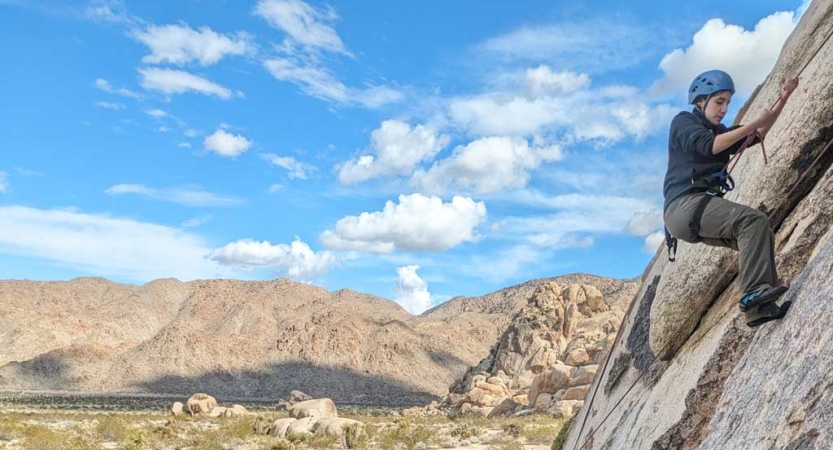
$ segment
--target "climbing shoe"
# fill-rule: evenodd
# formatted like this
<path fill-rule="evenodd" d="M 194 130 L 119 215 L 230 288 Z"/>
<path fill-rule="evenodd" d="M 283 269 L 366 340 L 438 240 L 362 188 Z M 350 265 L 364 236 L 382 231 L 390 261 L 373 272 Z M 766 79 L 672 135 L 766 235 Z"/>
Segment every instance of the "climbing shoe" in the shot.
<path fill-rule="evenodd" d="M 763 304 L 753 311 L 746 313 L 746 317 L 747 325 L 751 328 L 759 326 L 770 321 L 782 319 L 787 313 L 793 301 L 786 301 L 779 306 L 776 302 L 771 302 Z"/>
<path fill-rule="evenodd" d="M 744 296 L 739 303 L 740 310 L 743 312 L 747 312 L 758 306 L 776 301 L 778 298 L 786 292 L 788 288 L 785 286 L 777 286 L 773 287 L 769 287 L 760 291 Z"/>

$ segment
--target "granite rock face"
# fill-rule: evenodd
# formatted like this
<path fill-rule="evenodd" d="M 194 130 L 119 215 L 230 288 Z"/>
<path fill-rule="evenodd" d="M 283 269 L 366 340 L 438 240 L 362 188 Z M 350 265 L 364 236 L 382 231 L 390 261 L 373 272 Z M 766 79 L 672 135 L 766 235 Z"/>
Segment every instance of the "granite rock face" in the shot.
<path fill-rule="evenodd" d="M 581 410 L 572 425 L 566 449 L 833 449 L 833 368 L 831 319 L 832 315 L 833 235 L 833 149 L 825 150 L 833 138 L 833 42 L 822 43 L 833 31 L 833 0 L 813 1 L 785 45 L 772 72 L 751 97 L 738 121 L 749 120 L 774 103 L 785 80 L 797 74 L 817 49 L 822 48 L 801 75 L 800 84 L 765 140 L 770 164 L 765 165 L 760 150 L 753 146 L 741 159 L 733 173 L 738 186 L 726 198 L 766 211 L 776 236 L 776 259 L 781 280 L 792 287 L 781 300 L 794 302 L 787 318 L 750 330 L 738 308 L 737 253 L 725 249 L 681 243 L 676 263 L 669 263 L 662 248 L 643 274 L 642 287 L 629 308 L 608 358 L 602 363 Z"/>

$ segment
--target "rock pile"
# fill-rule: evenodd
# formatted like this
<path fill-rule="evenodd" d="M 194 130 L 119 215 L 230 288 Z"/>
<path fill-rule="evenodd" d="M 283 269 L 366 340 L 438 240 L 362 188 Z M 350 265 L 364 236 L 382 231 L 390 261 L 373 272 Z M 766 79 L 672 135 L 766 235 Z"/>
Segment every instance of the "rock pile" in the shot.
<path fill-rule="evenodd" d="M 277 410 L 282 411 L 287 410 L 295 404 L 305 401 L 311 400 L 314 398 L 301 391 L 293 390 L 290 394 L 288 398 L 284 400 L 280 400 L 277 405 Z"/>
<path fill-rule="evenodd" d="M 180 402 L 175 402 L 171 408 L 171 414 L 175 416 L 184 415 L 186 412 L 192 416 L 225 417 L 235 417 L 247 415 L 252 415 L 242 405 L 234 404 L 230 407 L 225 407 L 219 406 L 215 398 L 207 394 L 202 393 L 198 393 L 191 396 L 184 405 Z"/>
<path fill-rule="evenodd" d="M 298 402 L 288 408 L 290 417 L 275 420 L 268 433 L 272 436 L 282 439 L 294 435 L 314 435 L 318 436 L 329 435 L 341 440 L 346 448 L 348 436 L 356 438 L 362 433 L 363 423 L 355 420 L 338 417 L 337 408 L 333 401 L 329 397 Z"/>
<path fill-rule="evenodd" d="M 535 412 L 552 414 L 557 417 L 572 416 L 583 404 L 583 399 L 601 361 L 615 336 L 624 314 L 619 306 L 607 303 L 599 289 L 589 285 L 562 285 L 550 282 L 537 289 L 503 334 L 488 356 L 476 366 L 470 368 L 462 378 L 454 383 L 442 403 L 435 403 L 426 407 L 406 410 L 405 414 L 437 414 L 443 411 L 450 415 L 473 414 L 489 417 L 520 415 Z"/>

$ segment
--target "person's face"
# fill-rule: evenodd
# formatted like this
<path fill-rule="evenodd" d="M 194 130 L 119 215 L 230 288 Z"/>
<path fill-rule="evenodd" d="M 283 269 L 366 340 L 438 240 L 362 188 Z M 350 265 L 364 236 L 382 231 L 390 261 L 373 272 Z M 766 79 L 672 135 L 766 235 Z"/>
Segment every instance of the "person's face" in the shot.
<path fill-rule="evenodd" d="M 732 95 L 731 91 L 722 91 L 713 95 L 706 105 L 704 113 L 708 121 L 715 125 L 720 124 L 727 112 L 728 107 L 731 101 Z"/>

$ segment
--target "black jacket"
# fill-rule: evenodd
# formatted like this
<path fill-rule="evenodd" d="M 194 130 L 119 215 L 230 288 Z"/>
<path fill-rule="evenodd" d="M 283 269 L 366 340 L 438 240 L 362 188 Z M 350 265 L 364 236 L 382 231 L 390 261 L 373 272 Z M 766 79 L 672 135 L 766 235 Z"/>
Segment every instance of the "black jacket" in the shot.
<path fill-rule="evenodd" d="M 664 183 L 664 211 L 670 203 L 681 195 L 706 191 L 706 189 L 692 185 L 692 176 L 696 179 L 722 170 L 729 161 L 731 156 L 737 152 L 743 144 L 745 137 L 736 142 L 726 150 L 716 155 L 712 154 L 713 143 L 717 135 L 733 130 L 738 127 L 729 128 L 722 124 L 714 125 L 708 121 L 700 110 L 696 108 L 691 112 L 682 111 L 672 120 L 669 133 L 668 148 L 668 166 Z M 753 145 L 759 141 L 755 139 Z"/>

